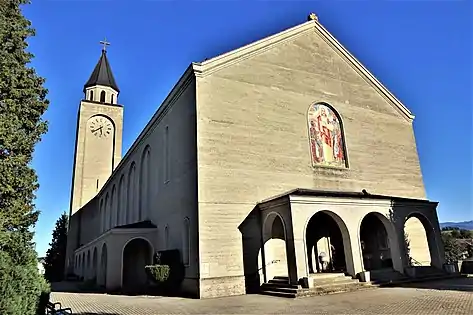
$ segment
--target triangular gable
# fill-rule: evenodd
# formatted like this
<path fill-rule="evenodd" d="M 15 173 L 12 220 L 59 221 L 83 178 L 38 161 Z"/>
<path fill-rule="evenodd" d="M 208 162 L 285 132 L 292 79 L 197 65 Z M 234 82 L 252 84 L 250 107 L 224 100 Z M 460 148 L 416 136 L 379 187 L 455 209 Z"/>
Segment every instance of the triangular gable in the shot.
<path fill-rule="evenodd" d="M 192 64 L 194 72 L 197 77 L 204 77 L 214 72 L 232 65 L 243 60 L 262 53 L 270 49 L 276 45 L 287 41 L 311 31 L 315 31 L 331 47 L 359 74 L 374 88 L 379 92 L 381 96 L 391 104 L 409 120 L 413 120 L 414 116 L 404 104 L 403 104 L 371 73 L 342 45 L 319 23 L 317 19 L 313 19 L 276 34 L 215 57 L 202 62 L 196 62 Z"/>

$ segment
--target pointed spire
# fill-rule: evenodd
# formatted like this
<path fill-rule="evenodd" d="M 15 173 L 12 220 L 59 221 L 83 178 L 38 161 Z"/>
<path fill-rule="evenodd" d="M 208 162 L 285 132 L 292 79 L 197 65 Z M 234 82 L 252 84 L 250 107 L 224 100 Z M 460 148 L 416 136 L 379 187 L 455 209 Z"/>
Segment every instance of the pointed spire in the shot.
<path fill-rule="evenodd" d="M 84 86 L 84 93 L 86 88 L 91 87 L 97 85 L 101 85 L 110 87 L 119 92 L 119 89 L 114 78 L 110 65 L 108 61 L 107 56 L 106 46 L 111 44 L 105 40 L 100 42 L 103 46 L 101 56 L 91 75 L 89 79 Z"/>

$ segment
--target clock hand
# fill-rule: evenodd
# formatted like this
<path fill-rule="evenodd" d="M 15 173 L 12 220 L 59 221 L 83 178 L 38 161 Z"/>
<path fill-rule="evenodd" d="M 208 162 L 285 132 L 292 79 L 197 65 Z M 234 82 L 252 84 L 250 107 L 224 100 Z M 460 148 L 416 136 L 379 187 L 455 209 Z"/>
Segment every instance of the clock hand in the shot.
<path fill-rule="evenodd" d="M 95 132 L 102 129 L 104 127 L 102 126 L 94 130 L 91 131 L 94 132 Z"/>

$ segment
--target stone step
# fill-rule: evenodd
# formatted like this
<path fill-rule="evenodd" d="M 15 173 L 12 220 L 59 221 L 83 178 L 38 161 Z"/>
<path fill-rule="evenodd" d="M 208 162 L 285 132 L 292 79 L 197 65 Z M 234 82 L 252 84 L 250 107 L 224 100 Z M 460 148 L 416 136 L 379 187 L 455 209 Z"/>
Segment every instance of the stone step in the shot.
<path fill-rule="evenodd" d="M 263 291 L 275 292 L 288 293 L 292 293 L 297 294 L 300 289 L 301 291 L 301 288 L 291 288 L 272 286 L 267 286 L 263 285 L 262 288 Z"/>
<path fill-rule="evenodd" d="M 369 283 L 362 283 L 357 280 L 343 274 L 320 277 L 314 276 L 309 279 L 314 282 L 314 287 L 307 289 L 303 288 L 299 285 L 292 285 L 288 283 L 288 279 L 283 277 L 276 277 L 261 286 L 261 294 L 276 296 L 280 297 L 293 298 L 307 296 L 313 296 L 337 293 L 340 292 L 346 292 L 377 287 Z"/>
<path fill-rule="evenodd" d="M 300 289 L 303 288 L 299 285 L 295 285 L 287 283 L 283 284 L 277 283 L 267 282 L 269 283 L 263 283 L 261 287 L 264 288 L 272 289 L 273 288 L 281 288 L 296 289 Z"/>
<path fill-rule="evenodd" d="M 309 277 L 309 278 L 314 279 L 323 279 L 332 278 L 345 277 L 347 276 L 343 273 L 318 273 L 314 274 L 310 274 Z"/>
<path fill-rule="evenodd" d="M 336 287 L 340 286 L 359 285 L 360 283 L 362 283 L 357 280 L 354 280 L 350 278 L 348 279 L 342 280 L 334 282 L 314 283 L 314 288 L 321 288 Z"/>
<path fill-rule="evenodd" d="M 325 285 L 330 284 L 334 284 L 348 282 L 358 282 L 358 280 L 348 276 L 342 276 L 344 277 L 325 278 L 320 279 L 316 278 L 311 278 L 310 281 L 313 281 L 314 286 Z"/>
<path fill-rule="evenodd" d="M 285 280 L 289 281 L 289 277 L 285 276 L 276 276 L 272 279 Z"/>
<path fill-rule="evenodd" d="M 289 280 L 287 279 L 288 280 L 284 279 L 272 279 L 268 281 L 268 283 L 283 284 L 281 285 L 285 284 L 289 284 Z"/>
<path fill-rule="evenodd" d="M 261 292 L 261 294 L 266 295 L 274 296 L 276 297 L 291 298 L 295 298 L 297 297 L 297 293 L 287 293 L 272 291 L 265 290 Z"/>

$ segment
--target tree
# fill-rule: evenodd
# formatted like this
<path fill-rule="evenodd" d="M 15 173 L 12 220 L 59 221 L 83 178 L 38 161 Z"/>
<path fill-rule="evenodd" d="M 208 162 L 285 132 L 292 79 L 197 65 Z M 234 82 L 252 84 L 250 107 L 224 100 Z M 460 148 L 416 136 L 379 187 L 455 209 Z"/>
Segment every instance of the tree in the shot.
<path fill-rule="evenodd" d="M 50 282 L 55 282 L 63 280 L 66 257 L 67 233 L 68 217 L 65 211 L 56 222 L 55 228 L 53 232 L 52 239 L 50 246 L 46 254 L 45 261 L 45 275 L 46 279 Z"/>
<path fill-rule="evenodd" d="M 35 314 L 41 291 L 45 284 L 43 277 L 39 274 L 37 266 L 37 255 L 34 248 L 33 237 L 33 229 L 37 221 L 39 213 L 34 206 L 35 192 L 38 188 L 37 177 L 34 170 L 30 166 L 35 145 L 47 129 L 47 123 L 40 118 L 49 106 L 46 98 L 47 90 L 43 87 L 44 79 L 38 76 L 29 64 L 34 55 L 26 51 L 27 38 L 35 34 L 30 22 L 23 15 L 21 11 L 22 5 L 29 4 L 29 0 L 0 0 L 0 315 Z"/>
<path fill-rule="evenodd" d="M 446 233 L 442 233 L 442 239 L 444 246 L 445 255 L 445 259 L 447 263 L 452 263 L 456 262 L 462 258 L 462 255 L 464 251 L 463 249 L 454 237 Z"/>

